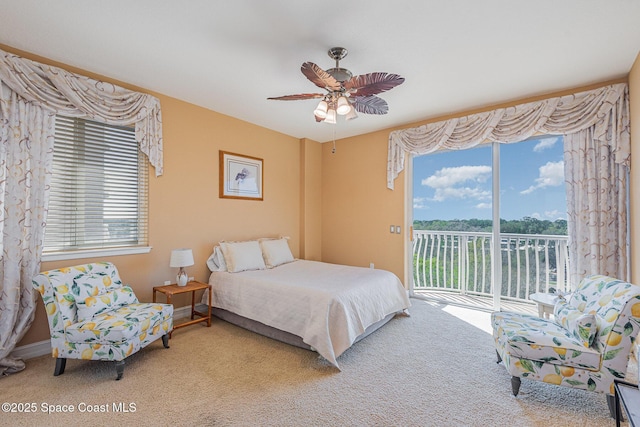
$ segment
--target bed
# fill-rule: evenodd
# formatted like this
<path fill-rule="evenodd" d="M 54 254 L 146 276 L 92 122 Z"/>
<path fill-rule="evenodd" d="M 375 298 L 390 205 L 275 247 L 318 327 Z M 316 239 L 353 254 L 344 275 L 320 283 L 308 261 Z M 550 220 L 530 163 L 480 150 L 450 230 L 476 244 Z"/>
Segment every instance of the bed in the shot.
<path fill-rule="evenodd" d="M 207 263 L 212 272 L 209 281 L 212 286 L 212 312 L 218 317 L 247 329 L 290 344 L 316 351 L 330 363 L 339 368 L 337 358 L 352 345 L 386 323 L 397 314 L 407 314 L 410 303 L 406 291 L 397 277 L 389 271 L 293 259 L 285 239 L 262 239 L 253 243 L 245 242 L 219 243 Z M 252 256 L 246 255 L 251 245 Z"/>

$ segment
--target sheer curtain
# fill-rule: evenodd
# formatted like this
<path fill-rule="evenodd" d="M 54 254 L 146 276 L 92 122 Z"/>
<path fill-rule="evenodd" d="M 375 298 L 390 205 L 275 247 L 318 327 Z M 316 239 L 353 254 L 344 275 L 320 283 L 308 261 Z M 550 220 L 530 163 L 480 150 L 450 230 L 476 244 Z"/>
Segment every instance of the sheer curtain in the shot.
<path fill-rule="evenodd" d="M 594 138 L 594 128 L 588 129 L 565 136 L 565 178 L 567 185 L 567 199 L 570 271 L 572 284 L 578 284 L 579 280 L 589 274 L 597 273 L 628 280 L 627 227 L 627 167 L 616 162 L 610 146 L 602 143 Z"/>
<path fill-rule="evenodd" d="M 628 281 L 626 241 L 627 237 L 627 215 L 626 200 L 627 172 L 630 162 L 629 102 L 627 84 L 621 83 L 562 97 L 558 97 L 424 125 L 419 127 L 391 132 L 389 138 L 387 172 L 387 187 L 393 190 L 395 180 L 404 167 L 405 156 L 426 154 L 445 149 L 464 149 L 488 142 L 508 143 L 522 141 L 536 134 L 563 134 L 568 142 L 565 146 L 565 175 L 567 183 L 567 195 L 571 276 L 573 285 L 586 274 L 596 273 L 608 275 Z M 599 192 L 597 197 L 589 194 L 595 189 Z"/>
<path fill-rule="evenodd" d="M 1 258 L 0 263 L 0 373 L 7 374 L 24 369 L 24 362 L 8 357 L 32 323 L 35 308 L 36 294 L 31 285 L 32 277 L 39 272 L 52 168 L 55 121 L 55 114 L 87 118 L 115 125 L 134 125 L 136 138 L 141 151 L 147 155 L 158 176 L 163 172 L 162 120 L 159 100 L 151 95 L 136 92 L 23 58 L 0 50 L 0 197 Z"/>
<path fill-rule="evenodd" d="M 0 215 L 1 247 L 0 268 L 0 372 L 4 375 L 24 369 L 24 361 L 9 358 L 9 354 L 28 329 L 32 321 L 36 305 L 36 293 L 32 290 L 31 279 L 39 270 L 44 234 L 44 228 L 53 156 L 54 113 L 23 99 L 0 82 L 0 123 L 2 127 L 0 135 L 0 204 L 2 208 Z"/>

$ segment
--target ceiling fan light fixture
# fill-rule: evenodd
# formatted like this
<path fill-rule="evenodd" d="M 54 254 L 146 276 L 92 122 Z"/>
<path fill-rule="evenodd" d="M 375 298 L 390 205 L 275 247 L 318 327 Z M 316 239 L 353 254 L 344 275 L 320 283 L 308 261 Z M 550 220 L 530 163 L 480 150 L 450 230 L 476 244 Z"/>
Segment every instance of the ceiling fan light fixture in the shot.
<path fill-rule="evenodd" d="M 349 113 L 351 109 L 351 105 L 350 104 L 345 96 L 340 96 L 337 101 L 337 106 L 336 110 L 337 114 L 341 115 L 345 115 Z"/>
<path fill-rule="evenodd" d="M 337 120 L 336 119 L 336 110 L 334 109 L 329 109 L 327 112 L 326 117 L 324 120 L 325 123 L 334 124 L 336 124 Z"/>
<path fill-rule="evenodd" d="M 323 118 L 327 117 L 328 107 L 328 105 L 326 101 L 322 100 L 318 105 L 314 111 L 314 115 L 318 117 Z"/>
<path fill-rule="evenodd" d="M 359 113 L 381 115 L 388 113 L 388 105 L 385 100 L 376 95 L 385 92 L 403 83 L 406 79 L 396 74 L 381 72 L 376 72 L 353 76 L 348 69 L 340 67 L 339 61 L 347 55 L 347 49 L 340 47 L 329 48 L 328 54 L 335 62 L 335 67 L 325 70 L 312 62 L 304 62 L 301 67 L 301 71 L 306 78 L 327 93 L 305 93 L 267 98 L 271 100 L 294 100 L 323 99 L 314 110 L 314 117 L 316 122 L 324 122 L 335 124 L 338 115 L 344 116 L 346 120 L 352 120 L 358 117 L 356 108 Z"/>

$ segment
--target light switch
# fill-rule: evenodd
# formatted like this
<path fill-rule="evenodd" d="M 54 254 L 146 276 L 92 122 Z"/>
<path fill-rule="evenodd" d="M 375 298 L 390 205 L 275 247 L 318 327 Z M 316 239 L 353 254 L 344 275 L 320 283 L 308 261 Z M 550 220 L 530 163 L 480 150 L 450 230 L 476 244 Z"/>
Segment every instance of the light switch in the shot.
<path fill-rule="evenodd" d="M 390 233 L 394 233 L 395 231 L 395 227 L 396 226 L 392 225 L 390 227 Z"/>
<path fill-rule="evenodd" d="M 396 234 L 400 234 L 401 232 L 401 225 L 400 227 L 399 225 L 395 227 L 395 232 Z"/>

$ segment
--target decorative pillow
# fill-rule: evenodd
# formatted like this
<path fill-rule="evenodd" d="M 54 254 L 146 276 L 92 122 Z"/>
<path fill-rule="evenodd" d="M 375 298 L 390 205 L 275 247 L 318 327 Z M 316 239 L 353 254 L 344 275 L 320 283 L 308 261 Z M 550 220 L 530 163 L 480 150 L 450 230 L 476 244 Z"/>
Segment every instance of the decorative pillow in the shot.
<path fill-rule="evenodd" d="M 84 322 L 103 312 L 114 310 L 122 306 L 131 304 L 138 303 L 138 300 L 130 286 L 124 286 L 97 296 L 91 296 L 82 301 L 76 301 L 78 322 Z"/>
<path fill-rule="evenodd" d="M 590 347 L 594 342 L 597 332 L 596 318 L 594 314 L 585 313 L 573 307 L 565 299 L 559 299 L 554 306 L 554 317 L 556 322 L 572 334 L 576 339 L 580 340 L 583 346 Z"/>
<path fill-rule="evenodd" d="M 206 262 L 208 267 L 212 272 L 217 271 L 227 271 L 227 268 L 223 254 L 220 245 L 215 245 L 213 252 Z"/>
<path fill-rule="evenodd" d="M 262 250 L 262 254 L 267 268 L 271 268 L 294 261 L 294 258 L 291 252 L 286 238 L 282 238 L 278 239 L 268 239 L 260 240 L 260 245 Z"/>
<path fill-rule="evenodd" d="M 107 274 L 91 273 L 82 275 L 74 279 L 74 282 L 72 292 L 79 302 L 87 298 L 85 297 L 100 295 L 111 290 L 122 287 L 122 283 L 118 280 L 117 282 L 112 280 L 112 278 Z"/>
<path fill-rule="evenodd" d="M 220 242 L 220 246 L 222 251 L 227 268 L 227 271 L 231 273 L 249 270 L 258 270 L 266 268 L 259 243 L 256 241 L 248 241 L 244 242 Z"/>
<path fill-rule="evenodd" d="M 103 281 L 102 276 L 93 274 L 88 274 L 82 275 L 77 279 L 74 279 L 70 287 L 66 284 L 55 286 L 55 292 L 61 297 L 69 301 L 70 302 L 81 301 L 91 296 L 96 296 L 105 292 L 106 292 L 106 287 Z"/>

